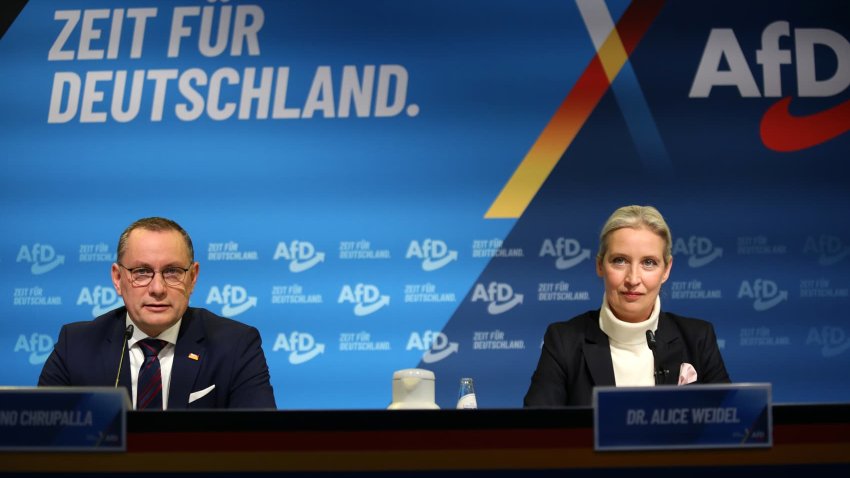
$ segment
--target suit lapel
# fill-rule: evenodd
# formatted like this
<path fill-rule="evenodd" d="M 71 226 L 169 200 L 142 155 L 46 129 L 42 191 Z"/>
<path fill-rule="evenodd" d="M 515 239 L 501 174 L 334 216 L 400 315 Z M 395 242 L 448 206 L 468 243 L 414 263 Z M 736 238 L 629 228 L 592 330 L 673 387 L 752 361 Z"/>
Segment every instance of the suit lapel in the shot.
<path fill-rule="evenodd" d="M 188 405 L 188 399 L 195 381 L 202 362 L 206 357 L 204 344 L 205 332 L 200 319 L 197 315 L 195 309 L 188 308 L 182 320 L 180 331 L 178 335 L 172 367 L 168 405 L 168 409 L 185 409 Z"/>
<path fill-rule="evenodd" d="M 608 338 L 599 328 L 597 320 L 590 319 L 588 322 L 585 333 L 585 340 L 583 346 L 583 351 L 588 367 L 593 384 L 597 386 L 611 386 L 615 385 L 613 366 Z"/>
<path fill-rule="evenodd" d="M 678 329 L 672 321 L 662 312 L 659 318 L 659 323 L 656 333 L 657 347 L 655 352 L 656 356 L 656 368 L 666 372 L 658 384 L 677 384 L 679 371 L 684 356 L 683 343 Z"/>
<path fill-rule="evenodd" d="M 115 310 L 107 321 L 108 327 L 105 340 L 107 346 L 99 348 L 100 352 L 98 360 L 102 368 L 101 370 L 102 382 L 108 386 L 113 386 L 120 367 L 119 385 L 131 390 L 131 379 L 130 370 L 129 351 L 125 349 L 123 355 L 123 362 L 121 361 L 122 357 L 122 349 L 124 345 L 124 340 L 126 309 L 123 307 Z"/>

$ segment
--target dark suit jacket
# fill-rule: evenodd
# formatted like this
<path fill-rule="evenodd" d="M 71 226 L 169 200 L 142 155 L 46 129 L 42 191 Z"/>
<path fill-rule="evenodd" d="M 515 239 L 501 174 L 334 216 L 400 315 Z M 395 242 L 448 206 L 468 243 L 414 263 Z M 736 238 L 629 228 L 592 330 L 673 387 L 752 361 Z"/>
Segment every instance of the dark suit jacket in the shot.
<path fill-rule="evenodd" d="M 540 358 L 524 401 L 525 407 L 544 406 L 591 406 L 593 386 L 615 386 L 615 378 L 608 337 L 599 327 L 599 310 L 587 312 L 568 321 L 551 324 L 547 329 Z M 705 321 L 683 317 L 662 311 L 659 316 L 656 338 L 657 344 L 654 354 L 657 370 L 669 371 L 660 375 L 660 384 L 677 384 L 680 366 L 684 362 L 693 365 L 698 375 L 697 383 L 729 383 L 730 379 L 719 351 L 713 326 Z"/>
<path fill-rule="evenodd" d="M 260 337 L 256 328 L 216 315 L 204 309 L 190 307 L 183 316 L 174 353 L 167 409 L 204 408 L 276 408 L 273 391 Z M 43 367 L 38 384 L 42 386 L 114 386 L 124 340 L 126 308 L 121 307 L 90 321 L 68 324 L 62 327 L 57 344 Z M 125 351 L 118 384 L 131 392 L 129 351 Z M 188 403 L 190 393 L 203 390 L 214 384 L 216 389 L 196 401 Z M 189 354 L 194 354 L 200 359 L 192 360 Z"/>

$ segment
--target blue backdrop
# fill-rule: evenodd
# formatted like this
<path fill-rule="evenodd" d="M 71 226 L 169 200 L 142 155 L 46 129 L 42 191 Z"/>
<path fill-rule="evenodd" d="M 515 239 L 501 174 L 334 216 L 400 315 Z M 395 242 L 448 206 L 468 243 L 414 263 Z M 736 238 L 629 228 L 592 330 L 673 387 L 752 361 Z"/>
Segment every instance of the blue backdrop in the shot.
<path fill-rule="evenodd" d="M 118 235 L 133 219 L 163 215 L 180 222 L 193 237 L 201 274 L 191 304 L 259 327 L 280 408 L 385 408 L 391 400 L 391 372 L 416 365 L 436 371 L 439 406 L 453 408 L 460 376 L 474 377 L 481 407 L 519 407 L 539 355 L 545 325 L 600 307 L 603 289 L 593 265 L 599 228 L 613 209 L 624 204 L 654 204 L 665 214 L 674 234 L 674 270 L 661 295 L 664 309 L 713 321 L 733 381 L 772 382 L 775 402 L 850 401 L 848 315 L 850 233 L 847 152 L 850 145 L 850 11 L 842 1 L 794 2 L 463 1 L 393 2 L 371 1 L 72 1 L 30 1 L 0 41 L 0 131 L 2 135 L 0 194 L 0 349 L 2 385 L 33 385 L 62 324 L 94 317 L 122 304 L 108 280 Z"/>

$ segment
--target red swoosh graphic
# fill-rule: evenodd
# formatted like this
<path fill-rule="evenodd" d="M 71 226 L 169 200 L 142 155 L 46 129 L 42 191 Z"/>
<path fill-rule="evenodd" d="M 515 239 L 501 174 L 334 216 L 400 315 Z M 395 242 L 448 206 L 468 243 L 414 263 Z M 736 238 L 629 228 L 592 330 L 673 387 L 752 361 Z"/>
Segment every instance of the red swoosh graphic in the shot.
<path fill-rule="evenodd" d="M 806 116 L 793 116 L 789 111 L 791 97 L 785 97 L 773 105 L 765 112 L 760 125 L 760 133 L 763 144 L 768 148 L 780 152 L 791 152 L 806 149 L 826 142 L 850 130 L 850 100 L 824 111 Z"/>

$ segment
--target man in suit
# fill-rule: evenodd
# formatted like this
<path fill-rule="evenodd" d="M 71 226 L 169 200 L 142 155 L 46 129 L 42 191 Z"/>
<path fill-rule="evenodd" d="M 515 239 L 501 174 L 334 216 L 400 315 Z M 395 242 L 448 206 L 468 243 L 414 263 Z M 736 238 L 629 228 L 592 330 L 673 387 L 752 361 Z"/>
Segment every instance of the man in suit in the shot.
<path fill-rule="evenodd" d="M 105 314 L 92 321 L 68 324 L 62 327 L 57 344 L 45 364 L 39 379 L 39 386 L 123 386 L 129 390 L 135 409 L 232 408 L 276 408 L 267 365 L 257 329 L 214 314 L 204 309 L 187 307 L 198 277 L 199 264 L 195 262 L 192 241 L 184 229 L 169 219 L 153 217 L 138 220 L 125 230 L 119 240 L 116 263 L 111 268 L 112 281 L 125 306 Z"/>

